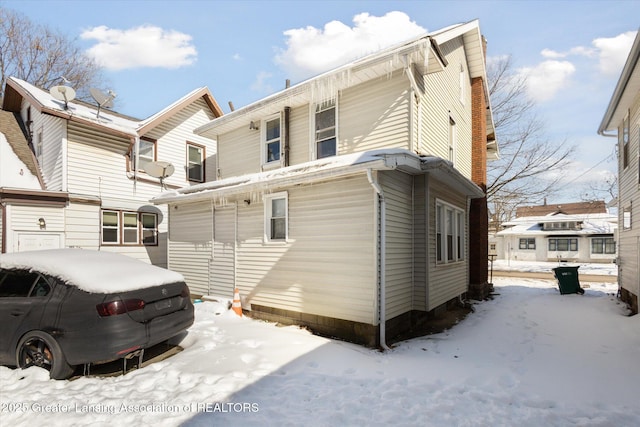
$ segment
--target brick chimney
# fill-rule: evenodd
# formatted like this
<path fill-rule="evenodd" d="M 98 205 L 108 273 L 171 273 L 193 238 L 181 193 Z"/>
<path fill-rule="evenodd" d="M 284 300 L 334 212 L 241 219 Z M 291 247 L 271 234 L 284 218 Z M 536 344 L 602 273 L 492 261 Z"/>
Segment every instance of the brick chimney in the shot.
<path fill-rule="evenodd" d="M 480 187 L 485 193 L 485 197 L 471 200 L 469 224 L 469 252 L 470 256 L 469 265 L 469 286 L 468 297 L 475 299 L 485 299 L 491 291 L 492 285 L 488 283 L 488 270 L 487 266 L 488 258 L 488 213 L 486 193 L 487 185 L 487 124 L 486 120 L 487 108 L 487 100 L 485 96 L 484 81 L 480 76 L 471 80 L 472 116 L 472 181 Z M 483 48 L 486 57 L 486 42 L 483 36 Z"/>

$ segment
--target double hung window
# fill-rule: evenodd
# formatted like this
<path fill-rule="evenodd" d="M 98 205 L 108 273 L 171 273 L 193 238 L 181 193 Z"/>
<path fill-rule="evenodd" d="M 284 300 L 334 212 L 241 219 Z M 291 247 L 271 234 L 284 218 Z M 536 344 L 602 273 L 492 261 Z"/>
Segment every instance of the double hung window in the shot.
<path fill-rule="evenodd" d="M 438 201 L 436 203 L 436 259 L 437 263 L 447 263 L 459 261 L 464 259 L 465 249 L 464 243 L 465 241 L 465 216 L 464 211 L 451 205 Z"/>
<path fill-rule="evenodd" d="M 336 115 L 336 109 L 335 100 L 322 102 L 316 105 L 315 116 L 315 144 L 316 158 L 318 159 L 337 155 Z"/>

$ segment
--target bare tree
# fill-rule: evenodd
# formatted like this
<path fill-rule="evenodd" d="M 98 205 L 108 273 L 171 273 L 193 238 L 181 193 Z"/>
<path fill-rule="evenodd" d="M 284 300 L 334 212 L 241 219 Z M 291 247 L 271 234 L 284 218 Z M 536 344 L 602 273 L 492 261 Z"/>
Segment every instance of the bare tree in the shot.
<path fill-rule="evenodd" d="M 22 14 L 5 8 L 0 8 L 0 99 L 4 98 L 5 81 L 11 76 L 24 80 L 43 89 L 49 89 L 52 85 L 64 84 L 63 76 L 75 90 L 79 99 L 89 100 L 89 87 L 104 87 L 104 83 L 101 78 L 101 69 L 93 59 L 87 56 L 69 39 L 64 35 L 44 26 L 35 24 Z"/>
<path fill-rule="evenodd" d="M 511 56 L 492 61 L 487 68 L 488 81 L 497 137 L 500 149 L 500 160 L 489 162 L 488 169 L 487 200 L 492 217 L 491 221 L 493 226 L 512 218 L 518 205 L 538 203 L 556 192 L 558 182 L 562 177 L 562 170 L 570 160 L 574 147 L 566 145 L 566 141 L 550 141 L 545 137 L 543 123 L 536 117 L 534 109 L 535 104 L 526 94 L 526 77 L 514 71 Z"/>

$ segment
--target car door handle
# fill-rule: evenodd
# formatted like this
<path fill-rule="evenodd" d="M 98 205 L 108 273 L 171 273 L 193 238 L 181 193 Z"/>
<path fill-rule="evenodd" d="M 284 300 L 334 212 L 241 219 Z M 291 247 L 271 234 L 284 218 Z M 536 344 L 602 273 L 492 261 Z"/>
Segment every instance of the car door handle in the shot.
<path fill-rule="evenodd" d="M 25 312 L 23 311 L 12 311 L 10 314 L 15 317 L 21 316 L 25 314 Z"/>

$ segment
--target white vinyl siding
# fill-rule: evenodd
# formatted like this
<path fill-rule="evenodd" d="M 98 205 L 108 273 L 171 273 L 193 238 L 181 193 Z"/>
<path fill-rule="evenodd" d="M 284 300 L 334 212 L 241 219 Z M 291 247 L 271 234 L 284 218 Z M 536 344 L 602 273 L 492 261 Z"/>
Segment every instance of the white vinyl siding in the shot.
<path fill-rule="evenodd" d="M 209 263 L 212 256 L 213 223 L 211 202 L 175 205 L 169 207 L 170 214 L 169 218 L 170 230 L 168 245 L 169 259 L 169 268 L 183 274 L 193 296 L 197 296 L 209 294 Z"/>
<path fill-rule="evenodd" d="M 468 265 L 466 252 L 467 248 L 467 232 L 464 233 L 464 247 L 463 260 L 459 262 L 439 263 L 436 260 L 437 247 L 436 242 L 436 231 L 435 214 L 437 201 L 445 202 L 454 207 L 466 212 L 467 201 L 465 197 L 452 192 L 445 184 L 430 178 L 428 181 L 429 207 L 430 216 L 428 234 L 429 238 L 428 245 L 428 271 L 427 310 L 431 310 L 467 291 L 468 285 Z M 468 220 L 465 215 L 464 221 L 466 230 Z"/>
<path fill-rule="evenodd" d="M 100 216 L 101 214 L 99 205 L 83 203 L 70 203 L 65 210 L 66 234 L 66 241 L 68 246 L 97 250 L 100 245 Z"/>
<path fill-rule="evenodd" d="M 261 169 L 261 130 L 250 130 L 248 126 L 239 128 L 218 137 L 218 167 L 221 179 L 253 173 L 258 173 Z M 308 145 L 306 139 L 304 144 Z"/>
<path fill-rule="evenodd" d="M 339 138 L 338 155 L 383 148 L 411 148 L 410 133 L 410 89 L 407 77 L 402 71 L 393 74 L 390 78 L 381 80 L 378 79 L 344 90 L 339 98 L 338 110 L 339 114 L 338 125 L 338 134 Z"/>
<path fill-rule="evenodd" d="M 211 263 L 209 293 L 213 295 L 224 297 L 231 299 L 233 296 L 235 285 L 235 251 L 236 242 L 235 237 L 236 207 L 235 206 L 216 207 L 213 214 L 214 228 L 213 258 Z"/>
<path fill-rule="evenodd" d="M 31 115 L 33 122 L 31 128 L 35 144 L 38 135 L 42 135 L 41 150 L 42 150 L 38 159 L 42 176 L 48 191 L 67 191 L 64 187 L 64 161 L 63 152 L 66 141 L 66 121 L 60 118 L 38 112 L 35 108 L 31 108 Z M 27 117 L 25 112 L 22 117 Z"/>
<path fill-rule="evenodd" d="M 638 184 L 640 151 L 640 94 L 638 94 L 633 102 L 629 117 L 628 156 L 628 164 L 625 169 L 623 155 L 619 156 L 619 208 L 618 250 L 619 266 L 618 277 L 620 286 L 640 297 L 640 185 Z M 618 149 L 620 154 L 624 152 L 622 144 L 622 135 L 620 135 Z M 622 121 L 617 132 L 622 132 Z"/>
<path fill-rule="evenodd" d="M 185 144 L 188 142 L 205 148 L 205 153 L 207 157 L 203 159 L 206 164 L 206 181 L 212 181 L 216 179 L 215 167 L 216 161 L 216 142 L 210 139 L 193 133 L 193 129 L 206 124 L 215 117 L 204 100 L 200 99 L 187 107 L 179 111 L 173 116 L 144 135 L 157 141 L 157 161 L 167 161 L 173 164 L 175 168 L 174 174 L 164 180 L 165 184 L 171 186 L 183 186 L 189 183 L 185 155 Z"/>
<path fill-rule="evenodd" d="M 264 306 L 373 324 L 377 324 L 377 301 L 375 237 L 374 233 L 375 203 L 374 193 L 365 176 L 359 176 L 338 181 L 319 182 L 311 186 L 298 187 L 288 190 L 289 218 L 289 240 L 285 243 L 274 245 L 265 245 L 263 241 L 263 223 L 264 207 L 261 201 L 249 204 L 238 203 L 238 218 L 237 285 L 242 295 L 250 296 L 250 303 Z M 336 187 L 339 183 L 340 192 L 336 196 Z"/>
<path fill-rule="evenodd" d="M 419 133 L 418 141 L 420 153 L 437 156 L 446 159 L 450 159 L 450 118 L 454 119 L 456 124 L 455 167 L 466 177 L 471 180 L 471 103 L 468 98 L 471 91 L 468 70 L 464 66 L 462 80 L 466 87 L 464 95 L 467 102 L 460 102 L 459 86 L 461 81 L 460 68 L 456 66 L 448 66 L 441 72 L 428 74 L 424 78 L 427 93 L 423 95 L 419 104 L 421 122 L 416 127 Z M 450 64 L 458 64 L 466 62 L 465 54 L 461 37 L 442 44 L 440 48 Z"/>
<path fill-rule="evenodd" d="M 387 172 L 379 174 L 381 185 L 384 193 L 386 206 L 386 321 L 411 310 L 413 306 L 413 225 L 412 194 L 413 180 L 412 176 L 399 172 Z"/>

